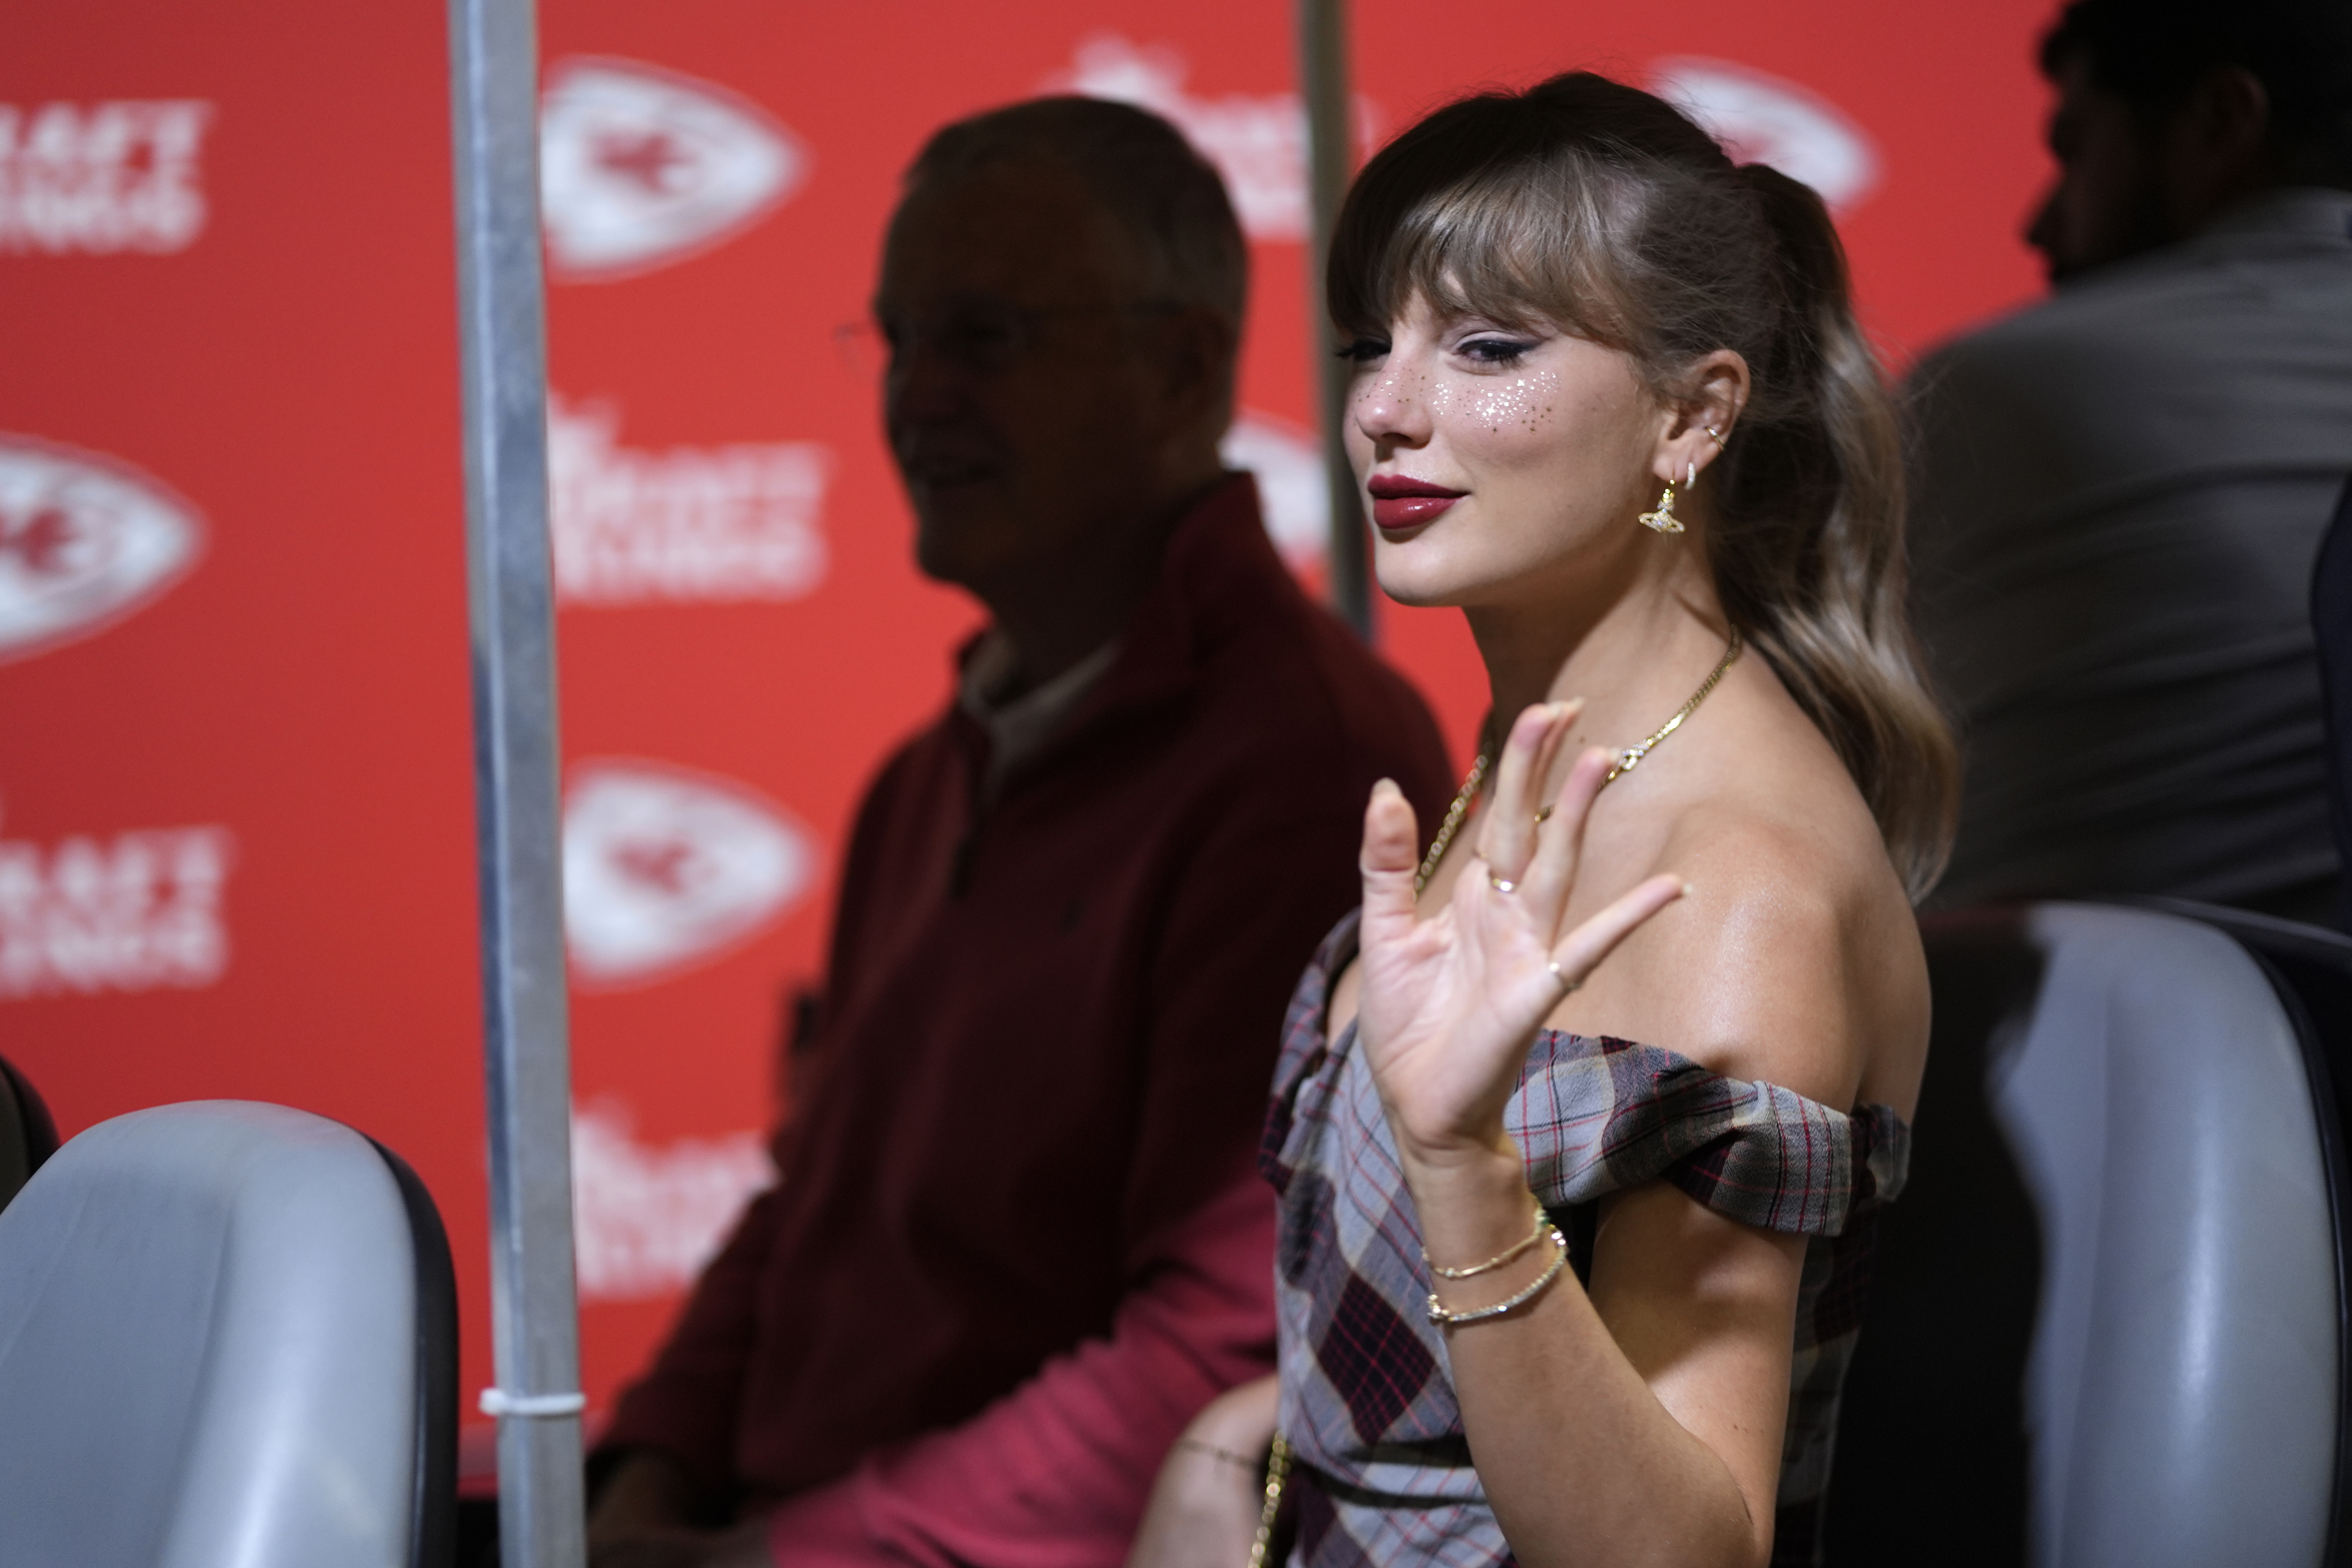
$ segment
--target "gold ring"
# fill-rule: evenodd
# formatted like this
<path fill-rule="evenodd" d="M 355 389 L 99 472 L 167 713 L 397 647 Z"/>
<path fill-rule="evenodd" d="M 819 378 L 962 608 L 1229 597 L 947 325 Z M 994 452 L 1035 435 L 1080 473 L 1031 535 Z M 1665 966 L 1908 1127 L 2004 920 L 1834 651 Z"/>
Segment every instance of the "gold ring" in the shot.
<path fill-rule="evenodd" d="M 1518 885 L 1516 880 L 1501 878 L 1496 875 L 1490 868 L 1487 874 L 1490 885 L 1496 891 L 1506 894 L 1515 893 Z"/>
<path fill-rule="evenodd" d="M 1548 820 L 1553 813 L 1553 805 L 1548 805 L 1539 809 L 1535 815 L 1535 823 L 1539 826 Z"/>
<path fill-rule="evenodd" d="M 1580 988 L 1580 982 L 1568 980 L 1562 972 L 1557 958 L 1549 961 L 1548 964 L 1549 973 L 1565 987 L 1564 994 L 1571 994 Z"/>

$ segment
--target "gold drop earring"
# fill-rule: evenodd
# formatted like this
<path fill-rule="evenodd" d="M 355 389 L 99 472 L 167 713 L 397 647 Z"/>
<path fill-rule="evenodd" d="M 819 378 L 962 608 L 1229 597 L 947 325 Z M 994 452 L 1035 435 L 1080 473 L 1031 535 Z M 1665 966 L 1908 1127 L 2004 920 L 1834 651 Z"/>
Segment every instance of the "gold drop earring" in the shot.
<path fill-rule="evenodd" d="M 1685 531 L 1684 523 L 1675 514 L 1675 487 L 1671 480 L 1664 486 L 1657 509 L 1639 514 L 1639 522 L 1661 534 L 1679 534 Z M 1696 465 L 1693 461 L 1687 465 L 1684 488 L 1686 491 L 1695 483 Z"/>

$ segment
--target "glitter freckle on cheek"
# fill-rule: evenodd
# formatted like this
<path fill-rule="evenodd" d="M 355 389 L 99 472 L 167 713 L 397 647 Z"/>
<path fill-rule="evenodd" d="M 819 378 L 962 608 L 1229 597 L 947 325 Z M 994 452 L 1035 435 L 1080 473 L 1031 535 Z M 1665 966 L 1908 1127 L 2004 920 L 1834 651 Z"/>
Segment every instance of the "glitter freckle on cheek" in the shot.
<path fill-rule="evenodd" d="M 1464 413 L 1473 424 L 1485 426 L 1491 434 L 1499 434 L 1506 425 L 1522 426 L 1532 434 L 1551 413 L 1558 388 L 1558 376 L 1551 372 L 1540 372 L 1483 386 L 1464 399 Z"/>
<path fill-rule="evenodd" d="M 1411 404 L 1410 392 L 1402 377 L 1391 373 L 1373 378 L 1360 380 L 1349 396 L 1351 405 L 1360 409 L 1383 407 L 1401 408 Z"/>

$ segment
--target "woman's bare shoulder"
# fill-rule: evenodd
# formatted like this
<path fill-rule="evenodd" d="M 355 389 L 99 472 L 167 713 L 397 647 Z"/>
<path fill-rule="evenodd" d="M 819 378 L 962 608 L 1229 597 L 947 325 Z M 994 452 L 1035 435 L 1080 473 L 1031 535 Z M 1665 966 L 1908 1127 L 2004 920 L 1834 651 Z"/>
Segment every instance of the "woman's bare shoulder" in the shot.
<path fill-rule="evenodd" d="M 1833 1106 L 1888 1098 L 1907 1114 L 1926 1047 L 1927 974 L 1911 907 L 1866 808 L 1848 783 L 1843 793 L 1815 782 L 1807 789 L 1736 789 L 1715 797 L 1706 809 L 1682 812 L 1658 842 L 1656 869 L 1681 875 L 1689 889 L 1612 958 L 1609 993 L 1619 1006 L 1640 1009 L 1650 1032 L 1633 1036 L 1678 1051 L 1729 1076 L 1769 1080 Z"/>

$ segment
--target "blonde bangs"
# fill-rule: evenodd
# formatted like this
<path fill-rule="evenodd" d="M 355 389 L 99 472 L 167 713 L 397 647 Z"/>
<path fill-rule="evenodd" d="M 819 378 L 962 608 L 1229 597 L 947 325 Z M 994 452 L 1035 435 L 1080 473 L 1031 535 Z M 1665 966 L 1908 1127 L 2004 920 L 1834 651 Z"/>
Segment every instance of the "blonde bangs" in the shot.
<path fill-rule="evenodd" d="M 1345 222 L 1334 238 L 1328 280 L 1334 323 L 1351 334 L 1377 332 L 1402 316 L 1417 296 L 1441 317 L 1475 317 L 1522 328 L 1546 323 L 1612 347 L 1631 349 L 1624 302 L 1612 284 L 1606 236 L 1636 221 L 1626 201 L 1610 201 L 1612 183 L 1590 169 L 1568 170 L 1523 162 L 1480 169 L 1449 184 L 1415 194 L 1392 226 Z"/>

